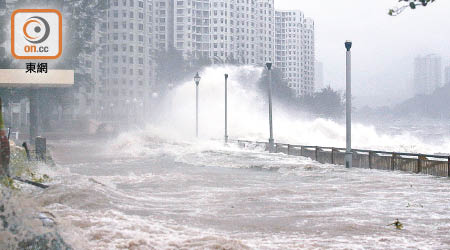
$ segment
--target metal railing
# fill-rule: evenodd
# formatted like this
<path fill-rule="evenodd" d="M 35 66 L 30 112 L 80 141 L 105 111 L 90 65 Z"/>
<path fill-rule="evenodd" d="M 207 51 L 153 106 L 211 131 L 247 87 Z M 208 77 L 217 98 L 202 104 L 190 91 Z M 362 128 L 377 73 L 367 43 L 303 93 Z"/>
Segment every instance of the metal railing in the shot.
<path fill-rule="evenodd" d="M 450 177 L 450 155 L 432 155 L 381 151 L 352 149 L 353 156 L 352 159 L 352 167 L 359 168 L 386 170 L 396 171 L 395 170 L 411 172 L 443 177 Z M 320 163 L 326 164 L 345 165 L 345 148 L 323 147 L 317 146 L 295 145 L 289 144 L 275 143 L 275 152 L 290 155 L 307 157 Z M 248 147 L 252 145 L 258 145 L 263 146 L 267 152 L 269 148 L 269 142 L 263 142 L 240 140 L 228 140 L 237 144 L 241 147 Z"/>

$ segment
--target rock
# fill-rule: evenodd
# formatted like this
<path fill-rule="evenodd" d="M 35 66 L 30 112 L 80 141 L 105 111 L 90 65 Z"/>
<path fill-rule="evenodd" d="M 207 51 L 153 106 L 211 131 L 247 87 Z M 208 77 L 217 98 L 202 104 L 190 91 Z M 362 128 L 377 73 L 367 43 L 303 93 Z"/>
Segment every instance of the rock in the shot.
<path fill-rule="evenodd" d="M 18 243 L 18 247 L 19 249 L 30 250 L 71 250 L 72 248 L 64 242 L 60 235 L 56 233 L 45 233 L 47 234 L 40 235 L 33 237 L 32 238 L 27 240 L 23 240 Z"/>

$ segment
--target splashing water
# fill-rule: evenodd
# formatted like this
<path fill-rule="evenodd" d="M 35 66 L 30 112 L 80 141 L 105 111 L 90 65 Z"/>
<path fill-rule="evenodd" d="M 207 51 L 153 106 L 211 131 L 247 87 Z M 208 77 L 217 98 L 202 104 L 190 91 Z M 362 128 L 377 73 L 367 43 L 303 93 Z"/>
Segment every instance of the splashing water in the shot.
<path fill-rule="evenodd" d="M 251 66 L 212 66 L 204 69 L 200 74 L 202 78 L 199 87 L 199 128 L 200 138 L 207 139 L 216 139 L 223 138 L 224 132 L 224 74 L 229 73 L 228 90 L 228 129 L 230 138 L 266 141 L 268 137 L 268 115 L 267 94 L 258 87 L 258 82 L 264 69 Z M 278 100 L 274 100 L 274 109 L 273 114 L 275 138 L 277 142 L 296 144 L 341 147 L 345 147 L 345 125 L 331 120 L 320 118 L 312 118 L 304 113 L 289 112 Z M 136 138 L 143 135 L 148 135 L 175 140 L 193 140 L 195 132 L 195 85 L 193 81 L 188 81 L 176 88 L 162 101 L 159 115 L 146 130 L 140 131 L 132 137 Z M 445 143 L 441 145 L 429 145 L 409 132 L 407 127 L 403 132 L 395 134 L 381 134 L 377 132 L 374 126 L 368 126 L 354 122 L 352 134 L 353 148 L 427 153 L 450 152 L 450 143 Z"/>

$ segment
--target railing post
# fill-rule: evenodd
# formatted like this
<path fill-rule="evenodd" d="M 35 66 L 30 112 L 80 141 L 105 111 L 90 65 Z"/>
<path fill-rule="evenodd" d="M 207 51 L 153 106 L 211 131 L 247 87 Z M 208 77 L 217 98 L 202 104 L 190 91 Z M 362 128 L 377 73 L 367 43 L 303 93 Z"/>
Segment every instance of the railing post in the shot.
<path fill-rule="evenodd" d="M 417 173 L 421 173 L 422 171 L 422 157 L 419 153 L 418 158 L 418 169 Z"/>
<path fill-rule="evenodd" d="M 300 148 L 301 153 L 300 151 L 300 155 L 303 156 L 304 156 L 304 148 L 302 145 Z"/>
<path fill-rule="evenodd" d="M 289 143 L 287 146 L 287 154 L 290 155 L 291 155 L 291 146 Z"/>
<path fill-rule="evenodd" d="M 332 148 L 331 151 L 331 164 L 335 164 L 335 160 L 334 156 L 335 148 Z"/>
<path fill-rule="evenodd" d="M 395 169 L 395 164 L 396 154 L 394 153 L 392 153 L 391 162 L 391 170 L 394 171 Z"/>
<path fill-rule="evenodd" d="M 317 145 L 315 148 L 315 160 L 318 161 L 318 154 L 319 148 Z"/>
<path fill-rule="evenodd" d="M 372 151 L 369 151 L 369 161 L 368 159 L 369 163 L 369 169 L 372 169 L 373 153 Z"/>
<path fill-rule="evenodd" d="M 450 176 L 450 157 L 448 157 L 448 161 L 447 172 L 448 170 L 447 175 L 449 178 Z"/>

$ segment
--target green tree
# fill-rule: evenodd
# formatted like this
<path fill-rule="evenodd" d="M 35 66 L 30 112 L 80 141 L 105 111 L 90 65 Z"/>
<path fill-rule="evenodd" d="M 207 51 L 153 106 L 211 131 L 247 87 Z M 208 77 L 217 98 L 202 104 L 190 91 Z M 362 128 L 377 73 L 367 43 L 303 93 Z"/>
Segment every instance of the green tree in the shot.
<path fill-rule="evenodd" d="M 156 86 L 156 90 L 161 93 L 165 92 L 170 84 L 176 84 L 182 80 L 185 76 L 187 71 L 188 66 L 183 56 L 181 51 L 177 50 L 172 45 L 166 50 L 162 50 L 155 52 L 157 60 L 156 65 L 156 80 L 157 84 Z"/>
<path fill-rule="evenodd" d="M 323 88 L 318 92 L 316 92 L 311 95 L 305 95 L 300 97 L 300 106 L 303 107 L 310 112 L 319 116 L 329 118 L 337 119 L 341 118 L 344 114 L 345 106 L 344 100 L 342 96 L 339 92 L 334 90 L 329 86 L 327 88 Z"/>
<path fill-rule="evenodd" d="M 421 6 L 425 7 L 429 4 L 435 2 L 435 0 L 399 0 L 399 2 L 403 2 L 404 4 L 403 6 L 395 8 L 390 9 L 389 11 L 389 15 L 394 16 L 398 15 L 406 9 L 408 8 L 412 9 L 416 9 L 416 8 Z"/>
<path fill-rule="evenodd" d="M 272 94 L 273 98 L 283 103 L 288 105 L 294 103 L 298 101 L 293 90 L 288 87 L 288 83 L 283 78 L 283 74 L 281 70 L 273 67 L 272 72 Z M 267 93 L 269 80 L 268 74 L 268 70 L 264 70 L 263 74 L 259 81 L 259 85 L 260 89 L 263 93 Z"/>
<path fill-rule="evenodd" d="M 189 60 L 190 62 L 189 66 L 190 65 L 187 70 L 187 73 L 192 75 L 186 75 L 186 77 L 193 77 L 192 73 L 200 71 L 205 67 L 212 65 L 212 61 L 209 57 L 201 56 L 203 57 L 196 58 L 192 58 L 192 56 Z"/>

